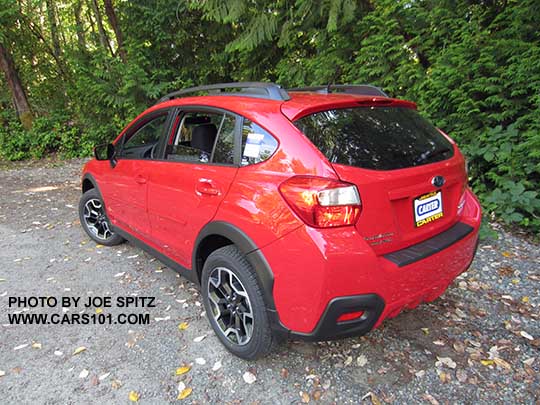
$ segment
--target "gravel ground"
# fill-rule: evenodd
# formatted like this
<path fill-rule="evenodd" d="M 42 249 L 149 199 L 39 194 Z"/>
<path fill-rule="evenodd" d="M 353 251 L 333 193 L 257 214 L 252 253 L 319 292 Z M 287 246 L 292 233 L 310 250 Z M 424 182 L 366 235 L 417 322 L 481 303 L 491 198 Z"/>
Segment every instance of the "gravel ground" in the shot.
<path fill-rule="evenodd" d="M 138 396 L 140 403 L 175 403 L 181 390 L 187 396 L 182 402 L 243 404 L 308 403 L 540 403 L 539 247 L 520 237 L 502 232 L 498 241 L 483 242 L 471 269 L 457 280 L 440 299 L 399 315 L 366 336 L 339 341 L 318 343 L 288 342 L 269 358 L 249 363 L 232 356 L 222 348 L 204 316 L 200 298 L 194 286 L 134 246 L 125 244 L 112 248 L 101 247 L 90 241 L 79 226 L 76 209 L 79 196 L 79 176 L 83 161 L 75 160 L 65 163 L 4 164 L 0 169 L 0 365 L 0 403 L 129 403 Z M 156 308 L 100 308 L 103 314 L 150 313 L 150 325 L 9 325 L 8 313 L 63 313 L 61 308 L 8 307 L 9 296 L 78 297 L 156 297 Z M 96 313 L 96 308 L 84 309 L 66 309 L 67 313 Z M 177 376 L 177 368 L 191 365 L 189 372 Z M 183 321 L 188 325 L 184 331 L 178 327 Z M 76 355 L 77 348 L 86 348 Z"/>

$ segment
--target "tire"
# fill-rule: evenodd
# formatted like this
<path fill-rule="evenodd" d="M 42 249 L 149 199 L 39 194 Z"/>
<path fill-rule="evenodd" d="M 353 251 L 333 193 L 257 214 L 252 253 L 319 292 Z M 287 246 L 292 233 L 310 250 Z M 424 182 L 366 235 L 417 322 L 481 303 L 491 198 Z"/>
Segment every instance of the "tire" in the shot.
<path fill-rule="evenodd" d="M 110 222 L 107 217 L 101 195 L 96 189 L 92 189 L 85 192 L 80 199 L 79 204 L 79 217 L 81 225 L 90 238 L 101 245 L 112 246 L 117 245 L 126 241 L 122 237 L 111 230 Z"/>
<path fill-rule="evenodd" d="M 245 360 L 252 360 L 263 357 L 271 352 L 275 342 L 270 325 L 262 292 L 254 270 L 243 254 L 232 244 L 221 248 L 211 253 L 205 262 L 202 273 L 201 288 L 203 301 L 208 319 L 217 336 L 221 342 L 231 353 Z M 239 327 L 237 333 L 230 330 L 233 324 Z M 218 299 L 230 292 L 228 300 Z M 236 310 L 236 315 L 229 309 L 227 305 Z M 229 287 L 227 288 L 226 281 L 229 276 Z M 221 287 L 216 287 L 216 283 L 220 283 Z M 218 306 L 215 301 L 222 301 Z M 242 331 L 246 332 L 242 338 Z M 231 296 L 237 295 L 235 299 Z"/>

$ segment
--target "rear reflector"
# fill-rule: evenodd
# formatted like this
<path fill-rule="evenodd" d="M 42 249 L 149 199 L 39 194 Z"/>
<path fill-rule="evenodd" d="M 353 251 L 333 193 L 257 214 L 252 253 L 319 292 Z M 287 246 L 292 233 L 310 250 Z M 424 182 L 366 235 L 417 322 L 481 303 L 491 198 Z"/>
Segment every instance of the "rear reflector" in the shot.
<path fill-rule="evenodd" d="M 306 176 L 295 176 L 282 183 L 279 188 L 281 194 L 297 215 L 308 225 L 321 228 L 332 227 L 346 226 L 355 224 L 361 211 L 361 200 L 356 186 L 334 179 Z"/>
<path fill-rule="evenodd" d="M 345 313 L 338 317 L 337 322 L 343 322 L 353 320 L 361 317 L 364 313 L 364 311 L 356 311 L 358 312 Z"/>

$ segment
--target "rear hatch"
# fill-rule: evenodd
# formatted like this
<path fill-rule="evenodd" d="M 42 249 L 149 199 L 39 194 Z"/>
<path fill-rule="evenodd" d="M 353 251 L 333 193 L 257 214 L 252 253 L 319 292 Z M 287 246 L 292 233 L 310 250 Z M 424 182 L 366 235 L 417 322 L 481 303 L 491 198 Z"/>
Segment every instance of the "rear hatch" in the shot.
<path fill-rule="evenodd" d="M 457 207 L 466 183 L 463 158 L 453 143 L 413 109 L 401 106 L 372 106 L 364 107 L 343 108 L 318 112 L 299 119 L 294 122 L 330 161 L 341 180 L 355 184 L 359 191 L 362 202 L 362 212 L 356 226 L 358 231 L 378 254 L 385 254 L 415 244 L 447 229 L 457 221 Z"/>

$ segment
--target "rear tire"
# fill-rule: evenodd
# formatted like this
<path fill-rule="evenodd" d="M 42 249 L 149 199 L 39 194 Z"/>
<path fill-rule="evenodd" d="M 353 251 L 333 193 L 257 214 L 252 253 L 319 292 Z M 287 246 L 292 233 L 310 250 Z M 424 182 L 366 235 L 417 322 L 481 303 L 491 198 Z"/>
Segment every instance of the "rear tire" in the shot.
<path fill-rule="evenodd" d="M 90 238 L 100 244 L 107 246 L 113 246 L 125 242 L 124 238 L 114 232 L 111 227 L 110 222 L 106 214 L 104 205 L 100 193 L 95 189 L 90 189 L 83 194 L 79 202 L 79 217 L 81 225 Z"/>
<path fill-rule="evenodd" d="M 271 330 L 261 287 L 258 282 L 255 271 L 246 258 L 233 244 L 218 249 L 209 255 L 204 265 L 202 273 L 201 288 L 206 314 L 211 325 L 220 341 L 229 351 L 237 356 L 246 360 L 253 360 L 264 356 L 271 352 L 275 341 Z"/>

